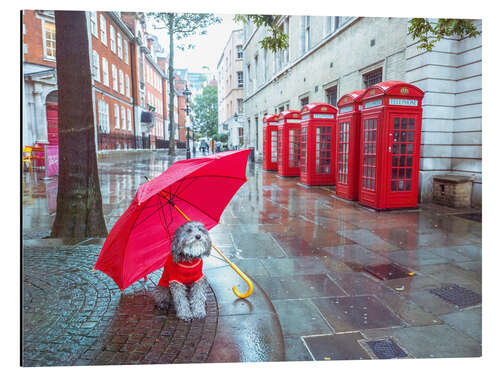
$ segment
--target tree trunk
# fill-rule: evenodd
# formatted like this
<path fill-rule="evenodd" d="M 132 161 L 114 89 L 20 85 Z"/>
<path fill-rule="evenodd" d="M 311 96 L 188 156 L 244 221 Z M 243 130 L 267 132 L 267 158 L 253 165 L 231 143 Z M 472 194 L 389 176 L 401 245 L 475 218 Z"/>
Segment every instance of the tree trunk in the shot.
<path fill-rule="evenodd" d="M 174 14 L 169 12 L 168 16 L 168 20 L 169 46 L 169 65 L 168 69 L 169 79 L 169 122 L 170 126 L 169 149 L 169 155 L 175 155 L 175 128 L 176 124 L 174 122 L 174 97 L 175 93 L 174 88 L 174 71 L 173 73 L 174 65 Z"/>
<path fill-rule="evenodd" d="M 55 11 L 56 29 L 57 75 L 59 95 L 59 124 L 58 128 L 59 146 L 59 170 L 56 218 L 52 228 L 51 237 L 68 237 L 73 238 L 106 237 L 107 231 L 102 210 L 102 202 L 99 181 L 95 143 L 90 64 L 86 14 L 81 11 Z"/>

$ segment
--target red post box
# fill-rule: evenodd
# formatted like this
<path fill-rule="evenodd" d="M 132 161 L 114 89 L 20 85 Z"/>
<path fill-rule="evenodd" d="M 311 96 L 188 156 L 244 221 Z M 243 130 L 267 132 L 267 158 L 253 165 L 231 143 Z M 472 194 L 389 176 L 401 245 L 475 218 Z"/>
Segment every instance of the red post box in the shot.
<path fill-rule="evenodd" d="M 278 170 L 278 154 L 277 150 L 278 144 L 278 122 L 279 114 L 274 114 L 272 115 L 268 115 L 263 118 L 264 127 L 263 132 L 263 169 L 269 171 L 274 171 Z"/>
<path fill-rule="evenodd" d="M 423 91 L 413 85 L 398 81 L 388 81 L 375 84 L 367 89 L 361 98 L 362 106 L 360 144 L 360 179 L 359 202 L 364 205 L 379 209 L 387 209 L 416 207 L 418 203 L 418 187 L 422 110 Z"/>
<path fill-rule="evenodd" d="M 359 172 L 359 150 L 360 118 L 361 114 L 360 109 L 360 99 L 366 90 L 357 90 L 341 97 L 337 104 L 338 108 L 336 135 L 336 195 L 347 200 L 358 200 Z"/>
<path fill-rule="evenodd" d="M 333 106 L 325 103 L 310 103 L 302 108 L 301 113 L 302 117 L 301 122 L 301 137 L 300 178 L 301 183 L 309 185 L 335 185 L 335 133 L 337 109 Z"/>
<path fill-rule="evenodd" d="M 300 156 L 300 123 L 301 115 L 299 111 L 295 110 L 290 110 L 279 113 L 278 132 L 278 175 L 283 176 L 299 176 L 300 174 L 299 166 Z"/>

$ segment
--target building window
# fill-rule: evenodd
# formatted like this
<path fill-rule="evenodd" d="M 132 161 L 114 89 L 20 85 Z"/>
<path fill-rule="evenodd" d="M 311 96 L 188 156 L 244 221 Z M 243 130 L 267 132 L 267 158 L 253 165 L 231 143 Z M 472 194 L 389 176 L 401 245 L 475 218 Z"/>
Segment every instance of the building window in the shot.
<path fill-rule="evenodd" d="M 332 31 L 332 16 L 326 16 L 325 19 L 325 35 L 327 35 L 331 33 Z"/>
<path fill-rule="evenodd" d="M 45 57 L 51 59 L 56 59 L 56 34 L 55 23 L 46 21 L 44 23 L 44 43 Z"/>
<path fill-rule="evenodd" d="M 101 132 L 104 133 L 109 133 L 109 106 L 105 101 L 101 99 L 98 103 L 99 123 Z"/>
<path fill-rule="evenodd" d="M 114 104 L 114 116 L 115 128 L 119 129 L 120 128 L 119 113 L 119 109 L 118 104 Z"/>
<path fill-rule="evenodd" d="M 238 45 L 236 46 L 237 54 L 237 59 L 243 59 L 243 54 L 242 45 Z"/>
<path fill-rule="evenodd" d="M 125 76 L 126 95 L 126 96 L 130 97 L 130 80 L 128 74 Z"/>
<path fill-rule="evenodd" d="M 123 43 L 124 51 L 124 60 L 128 65 L 129 58 L 129 54 L 128 41 L 126 40 L 125 39 Z"/>
<path fill-rule="evenodd" d="M 97 18 L 97 12 L 91 10 L 90 15 L 91 32 L 94 36 L 98 37 Z"/>
<path fill-rule="evenodd" d="M 255 67 L 254 72 L 254 85 L 253 89 L 256 90 L 258 86 L 258 77 L 259 79 L 258 71 L 259 63 L 258 65 L 259 60 L 258 53 L 254 58 Z"/>
<path fill-rule="evenodd" d="M 337 86 L 333 86 L 333 87 L 327 89 L 326 91 L 327 103 L 334 106 L 337 106 Z"/>
<path fill-rule="evenodd" d="M 119 73 L 119 90 L 122 95 L 125 95 L 124 82 L 124 74 L 122 70 L 120 70 Z"/>
<path fill-rule="evenodd" d="M 264 50 L 263 55 L 263 62 L 262 67 L 263 83 L 266 83 L 267 81 L 267 50 Z"/>
<path fill-rule="evenodd" d="M 96 81 L 100 81 L 100 72 L 99 57 L 98 53 L 94 50 L 93 51 L 93 72 L 94 78 Z"/>
<path fill-rule="evenodd" d="M 120 34 L 118 31 L 117 36 L 117 43 L 118 55 L 120 59 L 123 59 L 123 44 L 121 32 Z"/>
<path fill-rule="evenodd" d="M 249 63 L 247 66 L 247 87 L 249 90 L 251 86 L 250 86 L 252 81 L 251 76 L 251 66 Z"/>
<path fill-rule="evenodd" d="M 242 88 L 243 86 L 243 71 L 241 71 L 237 72 L 238 87 Z"/>
<path fill-rule="evenodd" d="M 114 26 L 110 25 L 110 43 L 111 51 L 115 53 L 116 53 L 116 38 Z"/>
<path fill-rule="evenodd" d="M 303 53 L 307 52 L 310 48 L 311 44 L 310 37 L 310 16 L 302 16 L 302 22 L 303 26 L 302 35 L 302 53 Z"/>
<path fill-rule="evenodd" d="M 112 66 L 112 73 L 113 89 L 116 91 L 118 91 L 118 85 L 117 70 L 115 65 L 113 63 Z"/>
<path fill-rule="evenodd" d="M 337 16 L 335 16 L 334 19 L 334 30 L 337 30 L 340 26 L 341 17 Z"/>
<path fill-rule="evenodd" d="M 129 109 L 127 109 L 127 116 L 128 130 L 131 131 L 132 129 L 131 112 L 131 110 Z"/>
<path fill-rule="evenodd" d="M 107 40 L 106 25 L 106 21 L 105 17 L 101 14 L 100 19 L 100 34 L 101 40 L 103 44 L 107 45 Z"/>
<path fill-rule="evenodd" d="M 121 119 L 122 129 L 125 130 L 126 128 L 126 120 L 125 109 L 122 105 L 121 110 Z"/>
<path fill-rule="evenodd" d="M 378 68 L 378 69 L 372 71 L 365 74 L 364 73 L 362 77 L 363 79 L 363 83 L 365 87 L 366 88 L 370 87 L 370 86 L 380 82 L 382 82 L 382 68 Z"/>
<path fill-rule="evenodd" d="M 103 84 L 109 87 L 109 77 L 108 66 L 108 62 L 106 58 L 102 57 L 102 61 L 103 79 Z"/>
<path fill-rule="evenodd" d="M 309 97 L 304 97 L 300 99 L 301 107 L 305 106 L 305 105 L 309 104 Z"/>
<path fill-rule="evenodd" d="M 239 114 L 243 112 L 243 99 L 237 99 L 237 110 Z"/>

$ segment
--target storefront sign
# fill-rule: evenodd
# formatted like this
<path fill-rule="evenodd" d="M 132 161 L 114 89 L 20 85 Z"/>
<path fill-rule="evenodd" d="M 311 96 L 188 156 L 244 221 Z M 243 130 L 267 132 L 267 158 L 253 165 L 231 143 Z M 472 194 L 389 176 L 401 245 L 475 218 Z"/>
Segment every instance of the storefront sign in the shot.
<path fill-rule="evenodd" d="M 58 174 L 58 146 L 56 145 L 47 145 L 46 148 L 46 171 L 47 177 L 50 177 Z"/>

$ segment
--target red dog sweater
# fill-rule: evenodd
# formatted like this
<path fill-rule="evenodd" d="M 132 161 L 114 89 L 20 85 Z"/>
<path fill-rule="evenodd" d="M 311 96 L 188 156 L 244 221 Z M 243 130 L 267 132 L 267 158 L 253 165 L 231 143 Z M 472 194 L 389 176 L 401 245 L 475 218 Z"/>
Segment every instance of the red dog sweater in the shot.
<path fill-rule="evenodd" d="M 203 262 L 201 258 L 196 260 L 193 262 L 185 262 L 175 263 L 173 260 L 172 254 L 169 254 L 164 266 L 164 270 L 161 278 L 158 285 L 164 287 L 168 287 L 171 281 L 175 281 L 179 283 L 184 285 L 188 285 L 200 280 L 204 276 L 202 271 Z"/>

